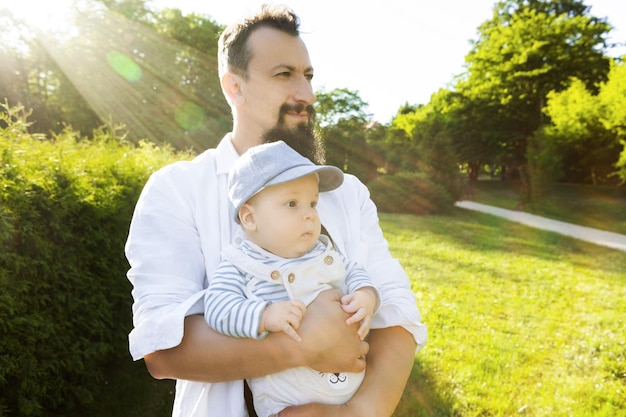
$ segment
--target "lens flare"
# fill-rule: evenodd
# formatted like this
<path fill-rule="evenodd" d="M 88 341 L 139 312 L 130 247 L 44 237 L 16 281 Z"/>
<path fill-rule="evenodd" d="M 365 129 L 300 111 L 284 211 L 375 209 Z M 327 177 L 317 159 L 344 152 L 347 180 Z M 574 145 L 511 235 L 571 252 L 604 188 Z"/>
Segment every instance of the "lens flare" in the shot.
<path fill-rule="evenodd" d="M 107 53 L 107 62 L 113 69 L 116 72 L 130 82 L 135 82 L 140 80 L 142 76 L 142 71 L 138 64 L 125 54 L 114 50 Z"/>
<path fill-rule="evenodd" d="M 175 112 L 175 117 L 176 123 L 186 131 L 191 132 L 197 129 L 203 125 L 205 121 L 205 114 L 201 107 L 191 102 L 185 102 L 178 106 Z"/>

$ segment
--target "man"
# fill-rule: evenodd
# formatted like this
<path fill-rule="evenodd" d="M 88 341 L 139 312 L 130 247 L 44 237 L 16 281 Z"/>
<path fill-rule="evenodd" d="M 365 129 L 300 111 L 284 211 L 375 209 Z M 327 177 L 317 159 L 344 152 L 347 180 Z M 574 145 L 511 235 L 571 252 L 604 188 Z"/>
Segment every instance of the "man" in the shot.
<path fill-rule="evenodd" d="M 280 7 L 264 7 L 258 14 L 227 28 L 220 38 L 219 60 L 222 89 L 233 111 L 233 129 L 215 149 L 209 149 L 193 161 L 176 163 L 155 173 L 144 188 L 133 217 L 126 252 L 131 268 L 127 274 L 133 286 L 134 328 L 130 336 L 130 349 L 135 360 L 143 357 L 150 372 L 156 378 L 178 379 L 173 415 L 177 417 L 247 416 L 242 379 L 270 374 L 298 366 L 308 366 L 322 372 L 360 372 L 364 367 L 367 353 L 367 374 L 359 390 L 347 404 L 340 406 L 309 404 L 288 408 L 279 416 L 390 416 L 397 405 L 411 370 L 415 351 L 425 343 L 426 336 L 408 279 L 397 262 L 391 257 L 379 226 L 375 208 L 365 187 L 352 176 L 348 176 L 333 198 L 321 198 L 318 206 L 320 218 L 336 247 L 350 258 L 362 264 L 380 289 L 382 302 L 375 327 L 385 327 L 371 332 L 369 343 L 359 340 L 356 324 L 347 327 L 337 292 L 324 292 L 308 307 L 298 332 L 302 339 L 299 343 L 279 331 L 262 340 L 230 338 L 213 331 L 204 321 L 202 299 L 209 278 L 219 263 L 221 249 L 243 238 L 227 196 L 227 175 L 235 160 L 249 148 L 259 144 L 265 131 L 279 124 L 284 129 L 310 125 L 315 97 L 311 85 L 313 70 L 306 47 L 298 33 L 298 19 L 290 10 Z"/>

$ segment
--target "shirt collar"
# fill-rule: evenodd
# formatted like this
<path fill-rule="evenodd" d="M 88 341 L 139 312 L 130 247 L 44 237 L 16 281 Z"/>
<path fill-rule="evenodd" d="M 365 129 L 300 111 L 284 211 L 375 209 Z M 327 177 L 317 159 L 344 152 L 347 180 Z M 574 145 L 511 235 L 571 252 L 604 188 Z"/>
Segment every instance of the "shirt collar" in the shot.
<path fill-rule="evenodd" d="M 217 158 L 216 156 L 217 164 L 217 174 L 228 174 L 234 164 L 239 157 L 239 155 L 236 150 L 231 140 L 231 133 L 227 133 L 224 137 L 220 142 L 216 148 Z"/>

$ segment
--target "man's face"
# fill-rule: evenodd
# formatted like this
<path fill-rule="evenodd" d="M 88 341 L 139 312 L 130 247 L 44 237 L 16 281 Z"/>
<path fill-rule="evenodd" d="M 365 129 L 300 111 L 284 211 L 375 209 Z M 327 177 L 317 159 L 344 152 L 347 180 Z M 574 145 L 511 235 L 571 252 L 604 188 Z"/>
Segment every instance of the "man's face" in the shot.
<path fill-rule="evenodd" d="M 248 79 L 242 82 L 242 93 L 245 99 L 244 104 L 238 108 L 240 123 L 255 123 L 260 130 L 265 131 L 279 124 L 288 128 L 294 128 L 300 125 L 310 125 L 313 115 L 312 106 L 316 99 L 311 83 L 313 72 L 306 47 L 300 37 L 295 37 L 278 30 L 264 27 L 256 30 L 251 34 L 248 40 L 248 47 L 251 52 L 252 56 L 248 66 Z"/>

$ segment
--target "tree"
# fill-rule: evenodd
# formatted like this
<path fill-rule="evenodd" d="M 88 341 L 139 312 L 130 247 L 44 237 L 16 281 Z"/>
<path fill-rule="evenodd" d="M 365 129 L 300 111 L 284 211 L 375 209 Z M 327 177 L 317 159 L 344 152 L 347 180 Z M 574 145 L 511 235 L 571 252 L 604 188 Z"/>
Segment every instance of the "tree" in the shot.
<path fill-rule="evenodd" d="M 607 82 L 596 85 L 597 94 L 587 88 L 581 80 L 573 79 L 569 88 L 563 91 L 549 93 L 547 105 L 544 111 L 550 118 L 553 125 L 550 130 L 558 145 L 558 153 L 564 157 L 566 178 L 594 184 L 612 182 L 620 149 L 620 140 L 626 138 L 626 116 L 623 110 L 626 103 L 626 70 L 624 64 L 612 63 Z"/>
<path fill-rule="evenodd" d="M 578 0 L 506 0 L 496 3 L 493 18 L 479 26 L 479 38 L 466 58 L 468 72 L 456 85 L 457 91 L 478 107 L 474 114 L 488 114 L 499 122 L 493 133 L 502 149 L 508 154 L 509 163 L 518 167 L 523 178 L 527 183 L 526 154 L 528 140 L 539 127 L 549 122 L 542 111 L 549 91 L 561 91 L 567 87 L 571 77 L 577 77 L 591 90 L 599 82 L 606 80 L 609 62 L 603 53 L 606 43 L 605 37 L 611 26 L 604 20 L 587 15 L 589 8 Z M 483 133 L 494 126 L 480 126 Z"/>
<path fill-rule="evenodd" d="M 204 54 L 206 39 L 216 39 L 221 27 L 207 17 L 193 15 L 183 16 L 180 12 L 166 11 L 155 13 L 145 8 L 145 1 L 109 1 L 108 8 L 91 1 L 89 12 L 76 22 L 81 34 L 64 45 L 63 49 L 52 49 L 60 62 L 64 63 L 63 68 L 93 109 L 105 120 L 110 118 L 127 126 L 131 141 L 146 138 L 158 143 L 172 143 L 178 148 L 204 149 L 217 143 L 230 128 L 230 110 L 222 94 L 218 83 L 216 57 Z M 83 65 L 76 69 L 67 58 L 77 59 L 81 56 Z"/>
<path fill-rule="evenodd" d="M 562 156 L 564 164 L 564 179 L 595 184 L 607 181 L 617 157 L 615 136 L 603 125 L 598 96 L 587 89 L 581 80 L 573 79 L 570 87 L 560 92 L 552 92 L 547 95 L 548 100 L 545 112 L 550 118 L 554 126 L 553 131 L 557 141 L 559 152 Z"/>
<path fill-rule="evenodd" d="M 431 200 L 438 211 L 444 210 L 460 198 L 460 188 L 458 161 L 458 156 L 453 145 L 453 124 L 450 118 L 450 97 L 449 92 L 442 90 L 437 94 L 433 95 L 428 105 L 416 107 L 414 111 L 398 115 L 393 119 L 390 131 L 403 132 L 407 141 L 399 150 L 403 152 L 403 159 L 405 164 L 410 160 L 412 165 L 404 170 L 415 172 L 423 178 L 422 186 L 428 188 Z"/>
<path fill-rule="evenodd" d="M 317 100 L 315 104 L 317 119 L 317 123 L 326 147 L 327 163 L 338 167 L 347 172 L 355 175 L 366 183 L 376 177 L 378 164 L 375 154 L 368 144 L 366 139 L 369 126 L 369 118 L 366 112 L 367 103 L 363 101 L 357 92 L 346 89 L 335 89 L 329 92 L 322 91 L 316 92 Z"/>
<path fill-rule="evenodd" d="M 322 128 L 338 123 L 342 120 L 353 120 L 359 123 L 367 123 L 369 119 L 366 109 L 368 105 L 360 96 L 358 91 L 354 91 L 344 88 L 337 88 L 328 92 L 321 90 L 316 92 L 317 100 L 315 104 L 317 124 Z"/>
<path fill-rule="evenodd" d="M 429 104 L 440 117 L 440 122 L 450 140 L 459 164 L 463 166 L 468 175 L 468 180 L 472 182 L 476 181 L 484 165 L 489 163 L 502 162 L 505 151 L 500 145 L 497 138 L 501 137 L 497 109 L 490 107 L 489 103 L 484 102 L 479 99 L 472 99 L 460 93 L 442 89 L 432 96 Z"/>
<path fill-rule="evenodd" d="M 30 131 L 42 133 L 60 133 L 66 125 L 62 122 L 68 119 L 68 115 L 78 113 L 82 115 L 74 123 L 76 129 L 82 130 L 85 122 L 90 125 L 90 130 L 99 123 L 97 116 L 89 110 L 72 85 L 44 46 L 43 38 L 49 35 L 29 26 L 26 22 L 19 20 L 8 13 L 0 17 L 0 24 L 3 28 L 0 38 L 0 99 L 16 105 L 21 104 L 31 111 Z"/>
<path fill-rule="evenodd" d="M 626 107 L 626 65 L 623 59 L 619 62 L 612 62 L 611 68 L 607 83 L 600 88 L 599 99 L 600 105 L 603 112 L 603 123 L 606 128 L 613 133 L 622 146 L 622 150 L 616 165 L 616 173 L 622 184 L 626 184 L 626 114 L 624 110 Z"/>
<path fill-rule="evenodd" d="M 45 133 L 51 131 L 59 133 L 68 123 L 87 136 L 104 123 L 123 123 L 128 131 L 128 138 L 135 141 L 145 138 L 158 143 L 168 142 L 179 148 L 204 149 L 217 143 L 231 127 L 230 109 L 222 95 L 217 74 L 216 41 L 222 27 L 206 16 L 184 15 L 178 10 L 151 11 L 146 0 L 83 0 L 75 9 L 74 30 L 66 33 L 43 33 L 5 16 L 0 16 L 0 23 L 7 23 L 8 32 L 20 34 L 21 43 L 13 48 L 10 41 L 16 36 L 0 36 L 0 99 L 7 98 L 13 103 L 20 103 L 33 111 L 31 131 Z"/>

